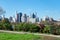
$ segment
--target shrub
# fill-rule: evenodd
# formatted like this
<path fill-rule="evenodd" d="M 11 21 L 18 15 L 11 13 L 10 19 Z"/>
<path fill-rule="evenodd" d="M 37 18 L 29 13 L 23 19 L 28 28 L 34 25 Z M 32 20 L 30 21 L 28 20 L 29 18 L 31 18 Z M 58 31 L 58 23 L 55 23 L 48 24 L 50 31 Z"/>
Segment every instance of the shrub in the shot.
<path fill-rule="evenodd" d="M 43 32 L 46 33 L 50 33 L 50 25 L 46 25 L 44 28 Z"/>
<path fill-rule="evenodd" d="M 31 26 L 29 30 L 31 31 L 29 32 L 39 32 L 40 30 L 40 26 L 39 28 L 36 24 L 32 24 L 29 26 Z"/>
<path fill-rule="evenodd" d="M 39 32 L 40 28 L 35 24 L 29 23 L 20 23 L 16 25 L 15 24 L 15 29 L 19 31 L 26 31 L 35 32 Z"/>
<path fill-rule="evenodd" d="M 51 33 L 56 35 L 60 35 L 60 26 L 53 26 L 55 27 L 51 27 Z"/>
<path fill-rule="evenodd" d="M 3 25 L 3 29 L 4 28 L 7 30 L 11 30 L 12 29 L 12 25 L 8 23 L 4 23 Z"/>
<path fill-rule="evenodd" d="M 21 31 L 23 28 L 23 23 L 20 23 L 15 25 L 15 30 L 17 31 Z"/>
<path fill-rule="evenodd" d="M 39 24 L 40 31 L 42 34 L 45 27 L 45 25 L 43 24 Z"/>
<path fill-rule="evenodd" d="M 24 23 L 22 27 L 22 31 L 29 31 L 30 25 L 29 23 Z"/>

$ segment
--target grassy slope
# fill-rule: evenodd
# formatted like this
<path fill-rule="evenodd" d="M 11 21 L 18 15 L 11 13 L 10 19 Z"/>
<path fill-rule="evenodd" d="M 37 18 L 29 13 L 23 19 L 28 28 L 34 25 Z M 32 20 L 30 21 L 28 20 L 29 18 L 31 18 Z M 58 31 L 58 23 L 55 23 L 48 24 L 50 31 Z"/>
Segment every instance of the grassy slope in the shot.
<path fill-rule="evenodd" d="M 40 37 L 32 34 L 16 34 L 4 33 L 0 33 L 0 40 L 36 40 L 40 39 Z"/>

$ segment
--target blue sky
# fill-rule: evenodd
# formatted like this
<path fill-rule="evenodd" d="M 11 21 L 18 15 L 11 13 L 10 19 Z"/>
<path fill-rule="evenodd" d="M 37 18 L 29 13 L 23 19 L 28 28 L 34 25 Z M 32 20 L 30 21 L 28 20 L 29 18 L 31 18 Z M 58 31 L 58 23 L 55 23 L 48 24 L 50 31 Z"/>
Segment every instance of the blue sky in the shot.
<path fill-rule="evenodd" d="M 13 16 L 16 14 L 16 10 L 18 12 L 22 12 L 23 14 L 26 13 L 28 15 L 32 14 L 33 12 L 37 12 L 37 14 L 39 18 L 43 18 L 45 16 L 53 17 L 55 19 L 59 19 L 60 17 L 60 0 L 0 0 L 0 5 L 5 11 L 6 9 L 6 14 L 5 15 L 6 17 Z"/>

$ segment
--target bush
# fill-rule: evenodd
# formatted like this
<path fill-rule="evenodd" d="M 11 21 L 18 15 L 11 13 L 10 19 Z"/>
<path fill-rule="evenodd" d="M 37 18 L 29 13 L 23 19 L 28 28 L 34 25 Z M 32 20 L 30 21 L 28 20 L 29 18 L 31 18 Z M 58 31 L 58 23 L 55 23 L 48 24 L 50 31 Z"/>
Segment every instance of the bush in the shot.
<path fill-rule="evenodd" d="M 30 24 L 28 23 L 20 23 L 15 25 L 15 29 L 19 31 L 28 31 L 29 29 Z"/>
<path fill-rule="evenodd" d="M 56 25 L 58 26 L 52 26 L 50 27 L 51 31 L 51 33 L 56 35 L 60 35 L 60 26 Z"/>
<path fill-rule="evenodd" d="M 36 24 L 32 24 L 29 26 L 31 26 L 29 30 L 31 32 L 39 32 L 40 30 L 40 29 Z"/>
<path fill-rule="evenodd" d="M 35 24 L 29 23 L 20 23 L 16 25 L 15 24 L 15 29 L 19 31 L 26 31 L 35 32 L 39 32 L 40 28 Z"/>
<path fill-rule="evenodd" d="M 50 33 L 50 25 L 46 25 L 44 28 L 43 32 L 46 33 Z"/>
<path fill-rule="evenodd" d="M 8 23 L 4 23 L 3 26 L 4 29 L 7 30 L 11 30 L 12 29 L 12 25 Z"/>
<path fill-rule="evenodd" d="M 3 28 L 3 25 L 1 21 L 0 23 L 0 30 L 4 29 Z"/>
<path fill-rule="evenodd" d="M 43 24 L 39 24 L 40 31 L 39 32 L 43 33 L 43 29 L 44 31 L 45 25 Z"/>
<path fill-rule="evenodd" d="M 23 23 L 20 23 L 15 25 L 15 30 L 18 31 L 22 30 L 23 26 Z"/>

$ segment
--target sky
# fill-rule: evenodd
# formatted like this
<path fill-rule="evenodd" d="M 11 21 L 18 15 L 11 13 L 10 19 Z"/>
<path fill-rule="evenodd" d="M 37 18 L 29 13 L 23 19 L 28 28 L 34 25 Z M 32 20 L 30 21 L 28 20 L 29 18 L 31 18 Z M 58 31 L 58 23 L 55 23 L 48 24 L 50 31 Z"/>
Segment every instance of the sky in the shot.
<path fill-rule="evenodd" d="M 26 13 L 28 15 L 32 14 L 33 12 L 36 13 L 38 14 L 36 15 L 40 18 L 44 18 L 42 17 L 48 16 L 53 18 L 57 20 L 58 19 L 60 19 L 60 0 L 0 0 L 0 7 L 4 8 L 2 9 L 6 11 L 5 15 L 6 17 L 15 16 L 16 14 L 16 10 L 18 13 L 21 12 L 24 14 Z"/>

